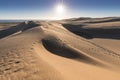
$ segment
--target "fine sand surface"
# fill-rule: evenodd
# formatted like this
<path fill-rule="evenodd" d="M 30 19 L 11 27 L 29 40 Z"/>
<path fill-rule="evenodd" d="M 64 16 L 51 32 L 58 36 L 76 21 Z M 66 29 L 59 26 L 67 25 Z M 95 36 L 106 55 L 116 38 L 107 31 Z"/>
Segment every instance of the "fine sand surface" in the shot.
<path fill-rule="evenodd" d="M 58 21 L 28 21 L 21 23 L 1 23 L 0 26 L 0 80 L 119 80 L 120 78 L 120 42 L 119 44 L 120 36 L 120 18 L 114 17 L 111 17 L 107 18 L 77 18 L 69 19 Z"/>

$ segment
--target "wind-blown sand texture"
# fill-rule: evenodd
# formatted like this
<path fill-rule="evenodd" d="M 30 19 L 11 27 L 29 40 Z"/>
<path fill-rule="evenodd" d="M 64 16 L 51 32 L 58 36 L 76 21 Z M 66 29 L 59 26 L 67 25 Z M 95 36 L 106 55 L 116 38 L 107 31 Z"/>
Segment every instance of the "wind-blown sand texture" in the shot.
<path fill-rule="evenodd" d="M 28 21 L 21 23 L 13 23 L 9 24 L 3 23 L 0 24 L 0 80 L 119 80 L 120 78 L 120 68 L 119 70 L 120 64 L 120 45 L 119 41 L 120 37 L 120 18 L 111 17 L 109 18 L 79 18 L 69 19 L 58 21 Z"/>

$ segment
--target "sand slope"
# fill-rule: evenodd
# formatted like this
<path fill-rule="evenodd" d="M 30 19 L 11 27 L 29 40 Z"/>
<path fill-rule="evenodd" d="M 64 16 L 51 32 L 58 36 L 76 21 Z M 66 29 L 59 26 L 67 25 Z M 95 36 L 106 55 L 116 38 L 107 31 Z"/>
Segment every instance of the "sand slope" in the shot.
<path fill-rule="evenodd" d="M 93 40 L 89 40 L 85 38 L 80 35 L 76 34 L 76 30 L 78 32 L 84 29 L 75 27 L 74 25 L 75 23 L 79 26 L 79 25 L 83 25 L 83 23 L 78 24 L 78 20 L 72 21 L 74 22 L 70 24 L 69 19 L 67 22 L 63 21 L 52 21 L 48 22 L 44 21 L 30 21 L 22 23 L 19 24 L 13 27 L 10 27 L 6 29 L 0 31 L 0 80 L 89 80 L 102 80 L 100 79 L 107 80 L 116 80 L 120 79 L 119 69 L 120 63 L 120 57 L 119 53 L 110 49 L 105 47 L 105 46 L 98 44 Z M 94 24 L 90 24 L 86 23 L 88 24 L 84 24 L 86 29 L 86 27 L 90 28 L 89 26 L 95 25 L 95 22 Z M 105 23 L 101 23 L 101 21 L 100 20 L 100 25 Z M 106 25 L 108 21 L 104 21 L 107 22 Z"/>

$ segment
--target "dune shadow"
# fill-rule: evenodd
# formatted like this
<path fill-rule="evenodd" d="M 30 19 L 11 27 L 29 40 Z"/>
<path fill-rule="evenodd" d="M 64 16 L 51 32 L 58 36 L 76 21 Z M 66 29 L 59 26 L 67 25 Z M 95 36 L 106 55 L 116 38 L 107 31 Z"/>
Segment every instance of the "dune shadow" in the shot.
<path fill-rule="evenodd" d="M 64 44 L 61 44 L 55 41 L 44 39 L 42 41 L 44 47 L 49 51 L 56 55 L 57 55 L 68 58 L 77 58 L 80 56 L 77 54 L 73 51 L 66 47 L 65 46 Z"/>
<path fill-rule="evenodd" d="M 77 25 L 67 24 L 63 24 L 63 27 L 70 31 L 71 32 L 75 34 L 88 39 L 92 39 L 93 38 L 92 34 L 85 29 L 81 28 L 85 25 Z"/>
<path fill-rule="evenodd" d="M 20 31 L 24 31 L 31 28 L 36 27 L 39 25 L 35 23 L 32 21 L 28 21 L 30 22 L 25 23 L 27 22 L 24 22 L 15 26 L 11 26 L 10 28 L 3 30 L 0 31 L 0 39 L 8 36 Z"/>
<path fill-rule="evenodd" d="M 86 28 L 82 27 L 85 25 L 75 25 L 67 24 L 63 24 L 64 27 L 71 32 L 75 34 L 88 39 L 97 38 L 111 39 L 120 39 L 120 28 L 114 28 L 114 25 L 113 28 Z"/>
<path fill-rule="evenodd" d="M 45 49 L 52 53 L 52 54 L 57 55 L 62 57 L 71 59 L 75 60 L 89 64 L 94 65 L 105 66 L 103 64 L 87 56 L 85 55 L 87 54 L 82 53 L 77 51 L 72 48 L 71 48 L 68 46 L 64 44 L 62 44 L 53 40 L 45 39 L 44 40 L 43 38 L 42 43 Z"/>

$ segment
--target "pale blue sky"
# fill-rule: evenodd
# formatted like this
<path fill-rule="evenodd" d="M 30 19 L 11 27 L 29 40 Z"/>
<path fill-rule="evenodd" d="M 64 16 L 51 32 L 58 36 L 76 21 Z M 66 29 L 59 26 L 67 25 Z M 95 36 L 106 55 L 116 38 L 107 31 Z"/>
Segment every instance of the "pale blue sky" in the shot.
<path fill-rule="evenodd" d="M 62 0 L 1 0 L 0 3 L 0 19 L 55 19 L 57 16 L 57 14 L 56 14 L 54 9 L 57 4 L 60 3 L 61 3 Z M 64 14 L 63 18 L 78 17 L 103 17 L 116 16 L 120 16 L 120 0 L 63 0 L 63 3 L 66 9 L 66 14 Z"/>

